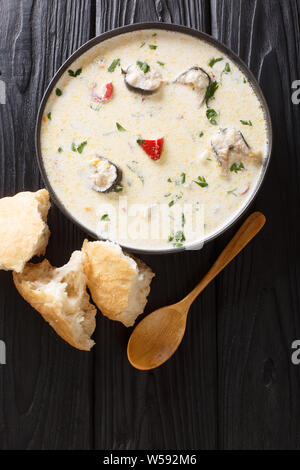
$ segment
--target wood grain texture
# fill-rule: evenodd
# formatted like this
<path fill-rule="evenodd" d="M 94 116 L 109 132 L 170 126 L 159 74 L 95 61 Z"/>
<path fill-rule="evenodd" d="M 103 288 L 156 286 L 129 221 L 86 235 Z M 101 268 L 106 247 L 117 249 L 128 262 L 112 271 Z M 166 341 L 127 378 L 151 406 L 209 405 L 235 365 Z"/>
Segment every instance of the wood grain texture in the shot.
<path fill-rule="evenodd" d="M 126 356 L 126 347 L 130 332 L 120 325 L 108 321 L 104 318 L 98 318 L 96 337 L 97 343 L 95 365 L 95 448 L 130 449 L 210 449 L 216 447 L 216 310 L 214 286 L 210 286 L 193 306 L 188 323 L 186 338 L 174 358 L 154 372 L 138 372 L 129 365 Z M 206 27 L 206 16 L 208 3 L 203 1 L 116 1 L 112 2 L 97 0 L 96 33 L 132 22 L 156 21 L 180 22 L 208 31 Z M 160 306 L 174 302 L 184 296 L 197 282 L 213 258 L 214 247 L 212 243 L 202 252 L 191 252 L 183 254 L 164 256 L 142 256 L 157 274 L 153 284 L 146 312 L 150 312 Z"/>
<path fill-rule="evenodd" d="M 164 22 L 181 24 L 203 30 L 210 33 L 210 7 L 209 0 L 113 0 L 96 0 L 96 33 L 99 34 L 110 29 L 129 24 L 143 22 Z"/>
<path fill-rule="evenodd" d="M 300 393 L 300 370 L 291 364 L 291 342 L 300 336 L 299 271 L 300 250 L 299 245 L 300 214 L 299 181 L 300 116 L 298 107 L 291 103 L 291 82 L 300 77 L 299 48 L 299 23 L 300 3 L 294 0 L 246 1 L 217 0 L 212 2 L 212 28 L 213 34 L 239 53 L 248 64 L 259 80 L 269 105 L 274 126 L 274 147 L 271 165 L 264 185 L 253 207 L 266 214 L 267 223 L 261 234 L 229 268 L 220 278 L 218 284 L 218 366 L 219 388 L 218 397 L 220 447 L 228 449 L 268 449 L 299 448 L 300 427 L 298 418 L 300 410 L 298 397 Z"/>
<path fill-rule="evenodd" d="M 0 445 L 1 449 L 90 448 L 92 444 L 92 356 L 75 350 L 63 342 L 31 307 L 15 292 L 10 273 L 0 271 L 0 338 L 7 342 L 7 365 L 0 368 Z M 0 196 L 11 195 L 20 190 L 35 190 L 42 186 L 35 158 L 34 139 L 34 128 L 38 106 L 46 86 L 61 63 L 79 46 L 89 38 L 90 1 L 82 0 L 32 2 L 31 0 L 1 1 L 0 58 L 1 79 L 6 83 L 6 104 L 0 106 Z M 72 250 L 80 246 L 82 235 L 54 207 L 49 218 L 53 232 L 47 255 L 54 264 L 60 265 L 68 258 Z"/>
<path fill-rule="evenodd" d="M 203 293 L 190 310 L 186 337 L 177 354 L 157 371 L 139 373 L 127 363 L 126 346 L 130 331 L 118 324 L 98 315 L 95 350 L 89 354 L 77 351 L 66 345 L 16 293 L 9 273 L 0 272 L 0 338 L 6 341 L 8 365 L 0 367 L 0 449 L 74 449 L 85 448 L 128 449 L 299 448 L 300 436 L 299 413 L 300 369 L 291 365 L 289 348 L 293 340 L 300 338 L 299 295 L 300 271 L 300 223 L 299 108 L 291 102 L 291 82 L 300 78 L 299 0 L 45 0 L 37 2 L 30 0 L 0 0 L 0 70 L 7 89 L 6 105 L 0 105 L 0 197 L 22 190 L 35 190 L 42 186 L 34 155 L 34 122 L 43 91 L 60 64 L 79 46 L 95 34 L 126 24 L 143 21 L 157 21 L 180 23 L 209 32 L 234 49 L 248 64 L 260 81 L 270 107 L 275 133 L 273 157 L 267 179 L 252 208 L 265 212 L 267 223 L 261 234 Z M 200 251 L 171 255 L 142 257 L 157 272 L 146 312 L 180 299 L 200 280 L 233 233 L 234 229 Z M 53 232 L 47 254 L 53 264 L 60 265 L 67 261 L 72 251 L 80 247 L 84 235 L 53 207 L 48 220 Z"/>

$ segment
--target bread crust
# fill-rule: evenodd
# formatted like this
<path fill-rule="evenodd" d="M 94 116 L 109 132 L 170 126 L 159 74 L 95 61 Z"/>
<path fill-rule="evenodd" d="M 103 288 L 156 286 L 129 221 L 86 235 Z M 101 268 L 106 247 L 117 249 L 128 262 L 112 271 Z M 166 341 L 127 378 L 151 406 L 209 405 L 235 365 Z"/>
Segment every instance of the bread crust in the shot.
<path fill-rule="evenodd" d="M 50 232 L 46 222 L 48 212 L 50 207 L 49 194 L 45 188 L 36 192 L 21 192 L 11 197 L 7 197 L 0 199 L 0 269 L 9 270 L 13 270 L 17 272 L 21 272 L 26 264 L 33 256 L 44 254 L 48 243 Z"/>
<path fill-rule="evenodd" d="M 74 347 L 81 350 L 90 350 L 94 343 L 90 338 L 95 328 L 95 321 L 96 309 L 93 305 L 89 303 L 89 297 L 84 285 L 84 290 L 81 294 L 81 302 L 85 317 L 85 330 L 82 338 L 76 338 L 72 325 L 71 318 L 72 313 L 64 311 L 62 302 L 57 298 L 41 286 L 36 290 L 36 285 L 47 275 L 51 276 L 51 273 L 56 270 L 47 260 L 44 260 L 38 264 L 27 263 L 22 273 L 13 272 L 13 278 L 15 286 L 20 294 L 33 308 L 37 310 L 56 332 L 60 336 L 67 342 Z"/>
<path fill-rule="evenodd" d="M 126 254 L 123 254 L 119 246 L 110 242 L 89 242 L 85 240 L 81 249 L 86 255 L 84 266 L 85 273 L 87 277 L 87 283 L 93 300 L 100 310 L 102 314 L 113 320 L 121 321 L 126 326 L 132 326 L 137 316 L 143 311 L 146 301 L 146 297 L 150 291 L 150 287 L 147 288 L 146 294 L 140 307 L 140 311 L 136 315 L 124 314 L 129 305 L 130 295 L 133 283 L 141 267 L 145 270 L 147 270 L 150 281 L 154 275 L 148 266 L 141 261 L 130 257 Z"/>

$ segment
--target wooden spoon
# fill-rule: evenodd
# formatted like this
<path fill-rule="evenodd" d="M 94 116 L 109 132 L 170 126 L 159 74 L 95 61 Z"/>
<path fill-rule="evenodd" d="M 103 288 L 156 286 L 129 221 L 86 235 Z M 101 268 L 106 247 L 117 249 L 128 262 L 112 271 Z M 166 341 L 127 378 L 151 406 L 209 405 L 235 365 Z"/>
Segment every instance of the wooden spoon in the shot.
<path fill-rule="evenodd" d="M 168 360 L 174 354 L 181 342 L 185 332 L 188 312 L 192 303 L 205 288 L 240 252 L 254 237 L 261 229 L 264 225 L 266 220 L 264 215 L 258 211 L 249 216 L 219 256 L 208 272 L 196 287 L 182 300 L 175 304 L 158 309 L 144 318 L 136 327 L 132 333 L 128 342 L 127 353 L 129 361 L 134 367 L 140 370 L 147 370 L 156 368 Z"/>

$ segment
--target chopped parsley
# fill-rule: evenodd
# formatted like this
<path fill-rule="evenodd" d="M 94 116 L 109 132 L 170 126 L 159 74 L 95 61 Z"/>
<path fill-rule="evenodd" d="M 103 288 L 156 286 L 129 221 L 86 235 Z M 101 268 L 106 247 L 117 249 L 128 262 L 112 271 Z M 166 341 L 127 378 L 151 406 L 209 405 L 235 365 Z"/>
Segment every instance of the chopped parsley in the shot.
<path fill-rule="evenodd" d="M 208 105 L 209 100 L 213 98 L 214 95 L 219 86 L 218 82 L 216 80 L 209 85 L 207 87 L 205 97 L 206 105 Z"/>
<path fill-rule="evenodd" d="M 243 77 L 243 82 L 244 84 L 248 82 L 247 81 L 245 77 Z"/>
<path fill-rule="evenodd" d="M 84 148 L 87 144 L 87 141 L 85 141 L 81 142 L 78 146 L 73 142 L 71 147 L 72 149 L 72 151 L 77 152 L 81 154 L 82 153 Z"/>
<path fill-rule="evenodd" d="M 147 42 L 142 42 L 140 46 L 141 49 L 146 43 Z"/>
<path fill-rule="evenodd" d="M 56 88 L 56 94 L 58 97 L 62 95 L 62 91 L 58 88 Z"/>
<path fill-rule="evenodd" d="M 104 214 L 103 216 L 102 214 L 101 221 L 110 221 L 109 215 L 108 214 Z"/>
<path fill-rule="evenodd" d="M 138 170 L 135 165 L 137 165 L 137 162 L 136 161 L 132 161 L 132 163 L 133 165 L 126 164 L 128 165 L 126 166 L 130 169 L 129 170 L 136 174 L 139 179 L 141 180 L 142 184 L 144 184 L 144 177 Z"/>
<path fill-rule="evenodd" d="M 116 126 L 118 130 L 118 131 L 122 132 L 126 132 L 126 130 L 122 125 L 117 122 L 116 121 Z"/>
<path fill-rule="evenodd" d="M 199 134 L 200 139 L 202 136 L 203 138 L 204 133 L 202 130 Z"/>
<path fill-rule="evenodd" d="M 177 242 L 182 242 L 186 241 L 186 239 L 183 231 L 177 231 L 174 236 L 174 238 L 176 241 Z"/>
<path fill-rule="evenodd" d="M 150 71 L 150 67 L 148 63 L 144 61 L 145 62 L 137 61 L 136 63 L 144 73 L 146 73 Z"/>
<path fill-rule="evenodd" d="M 186 222 L 185 216 L 183 212 L 181 218 L 181 226 L 184 227 Z"/>
<path fill-rule="evenodd" d="M 204 176 L 198 176 L 198 179 L 193 181 L 195 182 L 195 183 L 201 187 L 203 187 L 203 188 L 208 186 L 208 184 Z"/>
<path fill-rule="evenodd" d="M 117 193 L 122 191 L 123 189 L 123 187 L 121 186 L 115 186 L 112 190 L 112 191 Z"/>
<path fill-rule="evenodd" d="M 172 195 L 171 194 L 170 191 L 168 194 L 167 192 L 164 196 L 164 197 L 168 197 Z"/>
<path fill-rule="evenodd" d="M 226 63 L 225 67 L 222 73 L 230 73 L 231 71 L 230 64 L 228 63 Z"/>
<path fill-rule="evenodd" d="M 62 153 L 63 152 L 63 148 L 61 147 L 59 147 L 58 150 L 59 153 Z"/>
<path fill-rule="evenodd" d="M 80 68 L 75 71 L 75 72 L 71 69 L 68 70 L 68 72 L 69 76 L 74 77 L 76 77 L 80 75 L 82 71 L 82 68 Z"/>
<path fill-rule="evenodd" d="M 223 58 L 212 58 L 209 62 L 209 66 L 212 68 L 214 65 L 214 64 L 223 60 Z"/>
<path fill-rule="evenodd" d="M 170 206 L 168 207 L 172 207 L 175 203 L 175 201 L 173 200 L 171 201 L 170 201 L 168 205 Z"/>
<path fill-rule="evenodd" d="M 208 110 L 207 108 L 206 115 L 207 119 L 209 120 L 212 125 L 217 125 L 217 121 L 216 120 L 218 116 L 218 114 L 214 109 L 210 108 Z"/>
<path fill-rule="evenodd" d="M 238 189 L 236 188 L 233 189 L 229 191 L 227 191 L 227 194 L 231 194 L 235 196 L 236 198 L 237 196 L 238 195 L 234 192 Z"/>
<path fill-rule="evenodd" d="M 186 175 L 187 174 L 183 173 L 179 176 L 181 176 L 181 184 L 184 184 L 186 180 Z"/>
<path fill-rule="evenodd" d="M 47 115 L 48 120 L 51 120 L 52 118 L 51 112 L 50 111 Z"/>
<path fill-rule="evenodd" d="M 244 120 L 240 120 L 240 122 L 244 125 L 253 126 L 252 122 L 250 120 L 248 121 Z"/>
<path fill-rule="evenodd" d="M 116 68 L 116 67 L 120 65 L 120 58 L 116 58 L 118 59 L 114 59 L 108 68 L 109 73 L 110 72 L 114 72 Z"/>
<path fill-rule="evenodd" d="M 171 177 L 170 179 L 169 177 L 167 181 L 171 183 L 172 181 Z"/>
<path fill-rule="evenodd" d="M 152 37 L 156 37 L 157 35 L 157 33 L 153 33 L 152 36 Z"/>
<path fill-rule="evenodd" d="M 136 142 L 140 145 L 145 144 L 145 140 L 141 139 L 137 139 L 137 141 Z"/>
<path fill-rule="evenodd" d="M 164 62 L 158 61 L 157 62 L 160 66 L 164 66 L 166 64 Z"/>
<path fill-rule="evenodd" d="M 150 44 L 149 47 L 151 50 L 156 50 L 158 46 L 156 45 Z"/>
<path fill-rule="evenodd" d="M 231 165 L 230 170 L 232 172 L 233 172 L 237 173 L 243 169 L 244 169 L 244 164 L 242 162 L 238 163 L 235 162 Z"/>

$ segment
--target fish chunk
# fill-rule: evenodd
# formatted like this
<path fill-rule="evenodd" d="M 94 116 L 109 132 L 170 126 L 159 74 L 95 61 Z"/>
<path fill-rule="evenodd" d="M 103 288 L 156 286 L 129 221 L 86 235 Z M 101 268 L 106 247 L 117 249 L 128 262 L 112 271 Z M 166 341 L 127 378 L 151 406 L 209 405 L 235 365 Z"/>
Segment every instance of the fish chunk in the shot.
<path fill-rule="evenodd" d="M 218 132 L 214 134 L 211 140 L 211 146 L 217 157 L 219 165 L 221 166 L 225 175 L 228 171 L 229 157 L 231 153 L 233 153 L 239 156 L 249 156 L 250 152 L 250 148 L 248 144 L 244 138 L 241 132 L 233 128 L 227 128 L 223 129 L 219 129 Z"/>
<path fill-rule="evenodd" d="M 180 83 L 184 85 L 188 85 L 193 87 L 199 95 L 201 99 L 201 104 L 204 100 L 205 96 L 207 87 L 209 86 L 211 81 L 210 76 L 206 73 L 204 69 L 194 66 L 189 69 L 181 74 L 176 78 L 175 83 Z"/>

